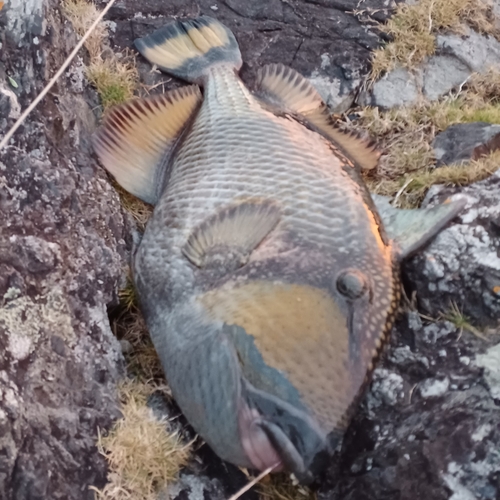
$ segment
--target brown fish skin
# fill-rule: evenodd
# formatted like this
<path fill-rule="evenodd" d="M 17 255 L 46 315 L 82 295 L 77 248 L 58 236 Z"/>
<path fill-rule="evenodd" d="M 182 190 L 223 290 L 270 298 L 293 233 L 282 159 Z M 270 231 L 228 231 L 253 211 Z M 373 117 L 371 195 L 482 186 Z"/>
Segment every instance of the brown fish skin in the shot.
<path fill-rule="evenodd" d="M 259 97 L 252 95 L 235 73 L 242 64 L 236 41 L 229 30 L 213 19 L 202 17 L 195 20 L 177 21 L 135 43 L 140 52 L 163 70 L 204 86 L 203 101 L 195 89 L 125 105 L 112 113 L 96 138 L 96 150 L 104 166 L 135 194 L 157 205 L 134 258 L 134 278 L 144 315 L 176 401 L 194 428 L 222 458 L 241 466 L 263 469 L 273 465 L 293 471 L 302 481 L 308 481 L 324 467 L 367 382 L 376 357 L 390 329 L 399 296 L 397 260 L 430 236 L 434 228 L 447 222 L 459 209 L 455 206 L 438 213 L 431 228 L 407 213 L 404 220 L 384 208 L 400 231 L 408 221 L 427 229 L 419 240 L 419 230 L 408 248 L 395 231 L 388 238 L 377 210 L 359 175 L 359 168 L 373 168 L 372 147 L 336 129 L 315 89 L 297 73 L 280 65 L 270 65 L 259 77 Z"/>

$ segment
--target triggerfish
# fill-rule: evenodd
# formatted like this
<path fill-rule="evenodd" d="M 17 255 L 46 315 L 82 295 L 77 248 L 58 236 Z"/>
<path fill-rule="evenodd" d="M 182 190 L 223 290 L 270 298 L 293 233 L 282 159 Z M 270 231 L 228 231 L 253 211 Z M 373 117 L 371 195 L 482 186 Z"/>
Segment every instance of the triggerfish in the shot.
<path fill-rule="evenodd" d="M 373 365 L 390 331 L 399 298 L 399 262 L 424 244 L 457 214 L 463 205 L 458 201 L 423 210 L 405 211 L 374 202 L 361 178 L 361 170 L 375 168 L 379 155 L 372 144 L 339 129 L 312 83 L 292 69 L 276 63 L 261 68 L 252 93 L 237 75 L 243 61 L 232 31 L 210 17 L 175 21 L 134 43 L 137 49 L 152 65 L 193 85 L 144 99 L 135 99 L 111 110 L 95 137 L 95 150 L 104 167 L 132 194 L 156 206 L 133 257 L 133 276 L 143 314 L 174 397 L 190 424 L 221 458 L 239 466 L 263 470 L 269 467 L 290 471 L 305 483 L 320 474 L 345 430 L 370 377 Z"/>

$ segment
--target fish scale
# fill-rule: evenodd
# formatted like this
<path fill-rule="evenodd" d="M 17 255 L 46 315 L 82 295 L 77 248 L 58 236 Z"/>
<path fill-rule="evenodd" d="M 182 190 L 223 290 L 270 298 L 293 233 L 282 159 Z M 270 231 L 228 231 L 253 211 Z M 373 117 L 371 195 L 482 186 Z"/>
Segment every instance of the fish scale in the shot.
<path fill-rule="evenodd" d="M 329 147 L 322 137 L 285 118 L 279 118 L 263 110 L 234 77 L 228 80 L 227 69 L 221 68 L 212 73 L 203 105 L 193 126 L 177 154 L 164 196 L 159 202 L 145 234 L 136 261 L 139 268 L 150 268 L 154 260 L 160 259 L 170 264 L 150 279 L 159 283 L 170 282 L 179 286 L 178 295 L 190 296 L 190 288 L 196 290 L 196 279 L 181 251 L 186 239 L 196 226 L 206 218 L 206 214 L 238 198 L 264 198 L 278 201 L 282 209 L 281 232 L 277 232 L 270 238 L 280 239 L 283 232 L 292 230 L 296 238 L 306 240 L 311 244 L 339 250 L 340 243 L 350 255 L 352 265 L 366 268 L 375 267 L 386 279 L 381 286 L 374 284 L 377 292 L 385 292 L 388 277 L 391 284 L 392 264 L 365 252 L 375 243 L 370 238 L 370 214 L 361 202 L 361 197 L 353 199 L 353 181 L 343 170 L 340 160 L 327 154 Z M 327 400 L 316 415 L 325 427 L 339 426 L 344 411 L 331 407 L 326 394 L 332 395 L 340 372 L 330 372 L 321 391 L 323 400 Z M 366 367 L 372 358 L 380 325 L 386 319 L 383 315 L 374 322 L 375 328 L 366 327 L 370 334 L 361 359 Z M 282 368 L 298 360 L 285 355 L 277 358 Z M 314 377 L 315 369 L 307 369 L 306 386 Z M 335 351 L 335 343 L 331 348 L 323 345 L 321 356 Z M 286 337 L 277 336 L 275 343 L 286 343 Z M 229 99 L 221 105 L 221 95 L 229 95 Z M 305 198 L 297 203 L 297 192 Z M 257 306 L 255 314 L 265 314 Z M 361 385 L 362 380 L 353 380 L 355 385 Z M 320 399 L 317 393 L 312 393 L 313 398 Z M 257 251 L 254 258 L 260 258 Z M 317 356 L 310 356 L 318 362 Z"/>
<path fill-rule="evenodd" d="M 372 144 L 339 129 L 313 86 L 297 72 L 282 65 L 267 65 L 258 74 L 255 94 L 249 91 L 235 73 L 243 63 L 234 34 L 215 20 L 203 16 L 193 20 L 178 20 L 135 42 L 140 52 L 160 69 L 204 87 L 203 97 L 196 84 L 121 106 L 109 113 L 94 142 L 102 163 L 125 189 L 156 206 L 133 259 L 134 280 L 144 317 L 176 401 L 190 423 L 220 457 L 241 466 L 262 469 L 278 465 L 294 473 L 301 481 L 309 481 L 325 467 L 361 396 L 393 322 L 399 296 L 398 262 L 418 248 L 458 213 L 462 205 L 456 202 L 415 212 L 401 211 L 371 198 L 361 178 L 361 169 L 375 169 L 378 158 Z"/>
<path fill-rule="evenodd" d="M 190 231 L 205 218 L 206 213 L 238 197 L 251 197 L 277 199 L 283 208 L 283 223 L 301 232 L 301 236 L 324 245 L 334 245 L 348 233 L 353 237 L 359 234 L 359 242 L 352 250 L 372 244 L 366 237 L 368 221 L 361 218 L 367 212 L 357 199 L 352 199 L 352 180 L 340 169 L 339 160 L 327 153 L 328 146 L 323 138 L 284 118 L 278 118 L 259 107 L 254 98 L 242 91 L 242 84 L 233 77 L 228 83 L 228 69 L 222 68 L 213 73 L 203 105 L 194 125 L 178 152 L 164 197 L 157 206 L 157 212 L 144 237 L 156 233 L 156 224 L 177 226 L 177 220 L 183 224 L 182 230 L 166 230 L 164 239 L 171 242 L 167 252 L 179 250 Z M 221 107 L 219 95 L 227 90 L 231 99 Z M 298 193 L 304 197 L 298 205 L 297 200 Z"/>

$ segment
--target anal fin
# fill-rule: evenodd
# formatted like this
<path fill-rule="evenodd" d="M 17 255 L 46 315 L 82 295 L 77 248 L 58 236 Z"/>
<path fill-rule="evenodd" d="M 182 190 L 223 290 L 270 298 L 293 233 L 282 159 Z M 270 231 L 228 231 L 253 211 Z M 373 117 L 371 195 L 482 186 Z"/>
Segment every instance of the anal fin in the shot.
<path fill-rule="evenodd" d="M 119 184 L 130 193 L 148 203 L 155 204 L 160 194 L 169 157 L 177 141 L 202 102 L 202 97 L 198 86 L 192 85 L 146 99 L 136 99 L 113 108 L 106 117 L 103 124 L 94 137 L 94 148 L 102 164 L 116 179 Z"/>
<path fill-rule="evenodd" d="M 326 138 L 361 169 L 368 170 L 376 168 L 380 154 L 377 150 L 374 143 L 368 140 L 361 139 L 357 134 L 343 131 L 334 122 L 327 107 L 314 87 L 309 81 L 293 69 L 281 64 L 269 64 L 260 69 L 258 74 L 256 93 L 258 97 L 272 106 L 290 114 L 321 134 Z"/>
<path fill-rule="evenodd" d="M 280 216 L 280 210 L 273 202 L 262 200 L 237 203 L 222 209 L 204 221 L 192 232 L 183 248 L 183 254 L 196 266 L 202 268 L 221 267 L 235 269 L 245 264 L 251 253 L 272 230 L 278 223 Z"/>

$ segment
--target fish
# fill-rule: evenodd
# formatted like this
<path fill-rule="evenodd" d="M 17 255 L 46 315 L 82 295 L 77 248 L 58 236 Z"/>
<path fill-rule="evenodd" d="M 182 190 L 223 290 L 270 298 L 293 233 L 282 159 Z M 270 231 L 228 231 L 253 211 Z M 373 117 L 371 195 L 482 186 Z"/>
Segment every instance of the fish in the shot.
<path fill-rule="evenodd" d="M 290 471 L 303 483 L 311 482 L 326 470 L 366 388 L 375 362 L 388 338 L 398 306 L 400 294 L 399 263 L 423 246 L 459 213 L 464 204 L 458 200 L 430 208 L 402 211 L 369 194 L 361 173 L 377 166 L 380 154 L 374 144 L 339 128 L 314 86 L 298 72 L 279 63 L 260 68 L 255 87 L 251 91 L 237 75 L 243 61 L 236 38 L 228 28 L 214 18 L 203 16 L 191 19 L 179 19 L 134 42 L 138 51 L 155 67 L 191 84 L 145 99 L 137 98 L 111 109 L 94 137 L 94 149 L 101 163 L 124 189 L 155 207 L 132 259 L 133 277 L 143 315 L 174 398 L 190 424 L 220 458 L 241 467 Z"/>

